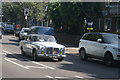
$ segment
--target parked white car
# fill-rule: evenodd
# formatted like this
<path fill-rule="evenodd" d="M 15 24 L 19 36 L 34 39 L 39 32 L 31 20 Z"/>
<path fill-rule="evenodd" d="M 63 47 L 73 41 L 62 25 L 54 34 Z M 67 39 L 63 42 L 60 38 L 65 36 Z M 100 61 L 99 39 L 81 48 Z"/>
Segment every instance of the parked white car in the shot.
<path fill-rule="evenodd" d="M 103 59 L 106 65 L 110 65 L 109 66 L 113 64 L 115 60 L 116 61 L 120 61 L 120 35 L 109 33 L 98 33 L 92 32 L 94 33 L 88 33 L 84 34 L 84 36 L 80 39 L 79 44 L 79 53 L 80 59 L 85 60 L 89 59 L 87 58 L 89 57 Z"/>
<path fill-rule="evenodd" d="M 54 36 L 45 35 L 31 34 L 29 35 L 28 36 L 25 40 L 20 41 L 20 45 L 21 53 L 24 55 L 29 55 L 33 57 L 33 60 L 36 60 L 40 57 L 50 58 L 55 59 L 53 58 L 58 59 L 58 61 L 62 61 L 66 56 L 65 51 L 65 46 L 61 45 L 56 43 L 56 40 Z"/>
<path fill-rule="evenodd" d="M 30 29 L 28 28 L 22 28 L 20 32 L 19 33 L 19 37 L 18 35 L 19 41 L 25 39 L 26 35 L 27 36 Z"/>

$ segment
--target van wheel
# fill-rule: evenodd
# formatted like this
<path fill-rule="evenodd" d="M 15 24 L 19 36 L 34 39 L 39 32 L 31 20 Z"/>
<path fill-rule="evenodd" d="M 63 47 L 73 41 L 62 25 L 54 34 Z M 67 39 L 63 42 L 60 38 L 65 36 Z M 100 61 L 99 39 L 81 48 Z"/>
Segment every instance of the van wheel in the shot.
<path fill-rule="evenodd" d="M 87 60 L 88 58 L 86 54 L 85 49 L 81 49 L 79 52 L 79 56 L 81 60 Z"/>
<path fill-rule="evenodd" d="M 110 66 L 112 66 L 114 62 L 112 54 L 109 53 L 105 55 L 104 58 L 105 65 Z"/>

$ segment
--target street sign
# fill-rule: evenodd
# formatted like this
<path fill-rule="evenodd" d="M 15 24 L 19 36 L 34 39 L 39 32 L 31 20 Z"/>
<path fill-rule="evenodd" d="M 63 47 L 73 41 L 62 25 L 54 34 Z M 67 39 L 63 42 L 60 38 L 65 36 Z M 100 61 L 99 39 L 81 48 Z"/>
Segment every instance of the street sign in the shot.
<path fill-rule="evenodd" d="M 24 16 L 28 16 L 29 14 L 29 8 L 24 8 Z"/>
<path fill-rule="evenodd" d="M 87 25 L 87 30 L 93 30 L 93 22 L 88 22 Z"/>

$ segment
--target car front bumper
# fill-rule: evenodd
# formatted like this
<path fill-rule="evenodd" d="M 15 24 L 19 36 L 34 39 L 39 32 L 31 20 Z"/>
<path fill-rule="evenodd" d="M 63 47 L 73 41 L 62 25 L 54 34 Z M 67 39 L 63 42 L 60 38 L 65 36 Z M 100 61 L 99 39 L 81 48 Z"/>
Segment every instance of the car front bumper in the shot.
<path fill-rule="evenodd" d="M 42 57 L 51 58 L 57 58 L 55 59 L 60 58 L 65 58 L 67 56 L 65 55 L 61 55 L 57 54 L 59 55 L 47 54 L 39 54 L 38 57 Z"/>

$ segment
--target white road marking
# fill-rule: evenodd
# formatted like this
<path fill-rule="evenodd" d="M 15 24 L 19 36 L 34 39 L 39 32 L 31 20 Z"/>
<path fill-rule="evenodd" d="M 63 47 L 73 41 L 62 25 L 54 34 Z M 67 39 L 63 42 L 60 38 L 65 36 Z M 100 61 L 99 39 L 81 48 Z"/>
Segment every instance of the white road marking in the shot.
<path fill-rule="evenodd" d="M 3 50 L 1 51 L 7 54 L 13 54 L 7 51 Z"/>
<path fill-rule="evenodd" d="M 4 59 L 14 64 L 26 69 L 30 69 L 22 65 L 10 60 L 6 58 Z"/>
<path fill-rule="evenodd" d="M 41 64 L 37 62 L 32 61 L 32 63 L 45 67 L 53 70 L 54 68 L 47 66 L 43 64 Z"/>
<path fill-rule="evenodd" d="M 18 59 L 13 58 L 9 58 L 9 60 L 14 60 L 14 61 Z"/>
<path fill-rule="evenodd" d="M 54 78 L 48 75 L 45 76 L 48 78 L 52 79 Z"/>
<path fill-rule="evenodd" d="M 53 70 L 54 68 L 48 66 L 37 62 L 32 61 L 32 63 L 39 65 L 45 68 L 48 68 Z M 7 54 L 12 54 L 10 55 L 17 56 L 15 55 L 10 52 L 3 50 L 1 51 Z M 14 62 L 9 59 L 9 62 L 12 61 L 10 62 Z M 25 60 L 30 61 L 29 59 L 25 59 Z M 14 58 L 14 60 L 15 60 L 15 59 Z M 24 59 L 23 58 L 23 60 L 24 60 Z M 24 65 L 24 67 L 25 67 L 25 66 Z M 29 67 L 30 67 L 30 66 L 29 65 Z M 26 68 L 27 68 L 27 67 L 26 66 Z M 34 66 L 34 68 L 35 68 L 35 67 Z M 37 66 L 37 68 L 38 68 L 38 67 Z"/>
<path fill-rule="evenodd" d="M 75 76 L 76 78 L 80 78 L 80 79 L 84 77 L 79 76 Z"/>
<path fill-rule="evenodd" d="M 3 54 L 7 53 L 5 54 L 10 54 L 15 57 L 16 57 L 16 55 L 11 53 L 12 52 L 5 51 L 7 50 L 3 50 L 1 51 L 5 53 Z M 21 60 L 30 61 L 29 59 L 18 59 Z M 17 60 L 17 59 L 13 59 L 16 60 Z"/>
<path fill-rule="evenodd" d="M 39 68 L 48 69 L 46 67 L 42 67 L 36 66 L 26 66 L 24 67 L 31 68 Z"/>
<path fill-rule="evenodd" d="M 57 79 L 64 79 L 68 77 L 66 77 L 54 77 Z"/>

